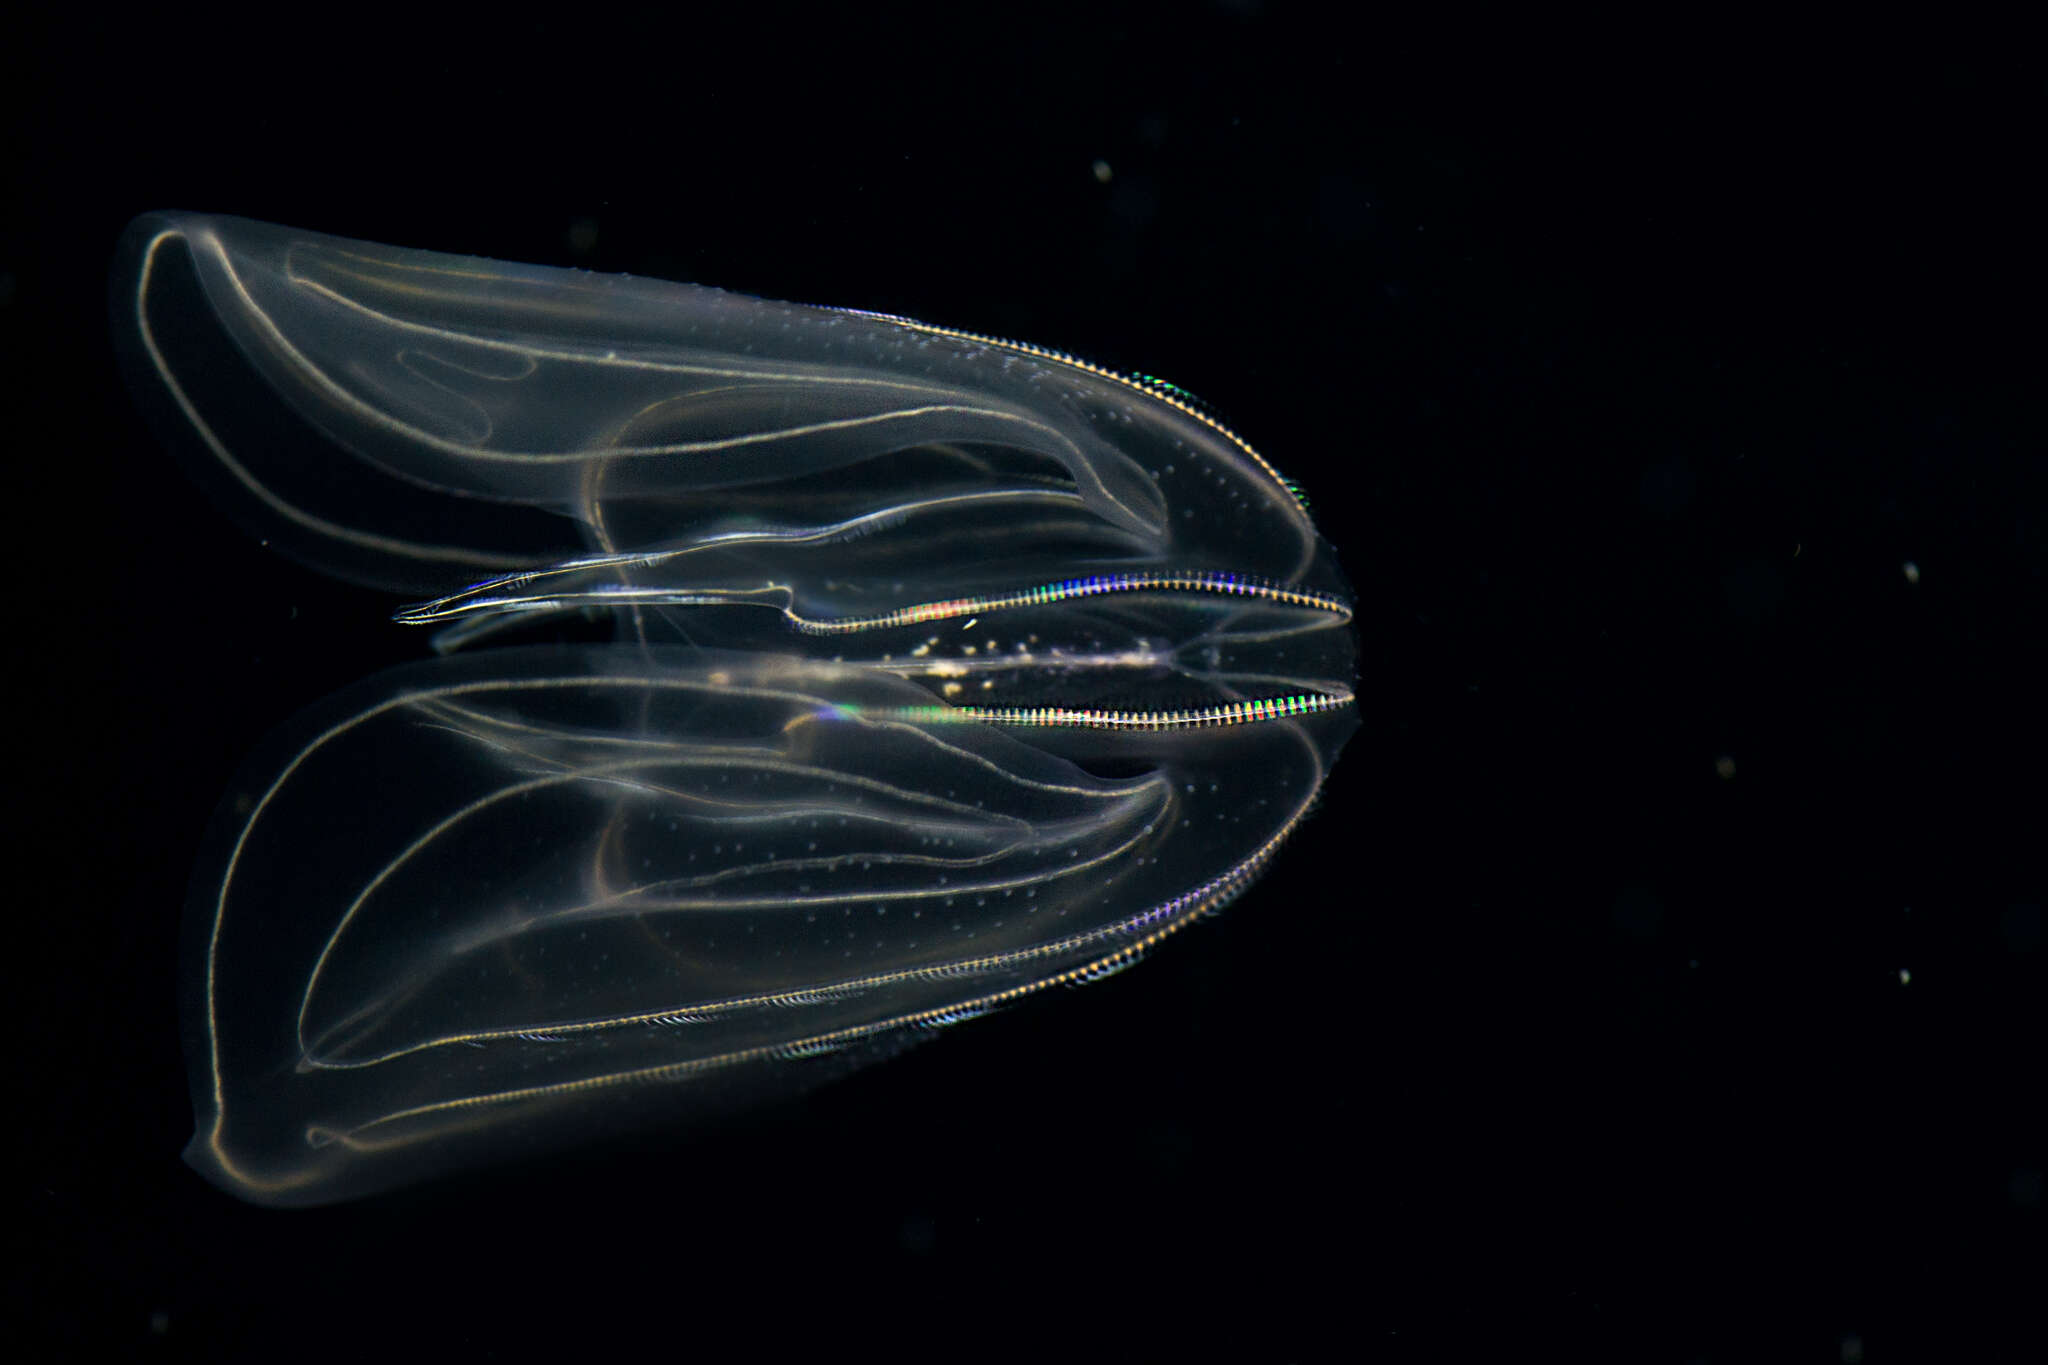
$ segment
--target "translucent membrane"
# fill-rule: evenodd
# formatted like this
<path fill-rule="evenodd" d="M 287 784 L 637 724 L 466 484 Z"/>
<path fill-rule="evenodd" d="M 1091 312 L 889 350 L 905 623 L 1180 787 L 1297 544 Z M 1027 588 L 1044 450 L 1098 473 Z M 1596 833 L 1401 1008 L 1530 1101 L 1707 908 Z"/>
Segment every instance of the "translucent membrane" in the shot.
<path fill-rule="evenodd" d="M 366 679 L 294 722 L 253 759 L 223 807 L 195 882 L 186 1000 L 198 1129 L 188 1159 L 234 1194 L 279 1205 L 330 1202 L 613 1129 L 679 1120 L 801 1086 L 1046 985 L 1099 977 L 1239 892 L 1304 816 L 1354 722 L 1349 592 L 1298 497 L 1253 450 L 1176 390 L 1042 350 L 897 319 L 749 299 L 705 288 L 385 248 L 234 219 L 152 214 L 130 228 L 116 282 L 116 333 L 138 395 L 225 509 L 267 542 L 320 570 L 415 597 L 396 618 L 435 626 L 438 657 Z M 618 644 L 468 649 L 564 612 L 614 617 Z"/>

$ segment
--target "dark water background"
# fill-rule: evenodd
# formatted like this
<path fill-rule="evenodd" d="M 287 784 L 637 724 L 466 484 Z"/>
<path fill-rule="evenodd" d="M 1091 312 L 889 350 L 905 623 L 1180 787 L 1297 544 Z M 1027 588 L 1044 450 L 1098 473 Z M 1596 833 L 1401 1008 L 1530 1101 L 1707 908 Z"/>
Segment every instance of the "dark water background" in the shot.
<path fill-rule="evenodd" d="M 62 1353 L 187 1360 L 790 1354 L 819 1338 L 893 1359 L 1019 1352 L 1043 1336 L 1064 1355 L 1272 1359 L 2021 1360 L 2041 1348 L 2042 626 L 2048 615 L 2048 494 L 2039 399 L 2039 77 L 1997 33 L 1342 32 L 1285 9 L 1175 7 L 733 19 L 585 11 L 459 27 L 299 12 L 247 29 L 167 11 L 142 28 L 82 18 L 19 34 L 1 107 L 0 307 L 14 513 L 10 823 L 9 1329 Z M 105 338 L 104 264 L 129 216 L 159 206 L 229 212 L 377 241 L 649 275 L 914 316 L 1060 347 L 1192 388 L 1305 487 L 1358 592 L 1363 720 L 1316 817 L 1253 892 L 1134 971 L 961 1029 L 874 1072 L 730 1127 L 306 1214 L 242 1208 L 177 1162 L 190 1128 L 171 964 L 192 850 L 230 773 L 259 735 L 317 697 L 422 647 L 377 596 L 325 582 L 245 541 L 162 456 L 119 392 Z"/>

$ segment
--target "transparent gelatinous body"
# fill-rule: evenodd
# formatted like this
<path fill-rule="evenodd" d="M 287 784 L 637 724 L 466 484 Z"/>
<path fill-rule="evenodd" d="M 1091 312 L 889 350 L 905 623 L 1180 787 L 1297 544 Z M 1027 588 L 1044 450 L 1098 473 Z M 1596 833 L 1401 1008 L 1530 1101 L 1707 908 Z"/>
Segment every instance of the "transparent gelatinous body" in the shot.
<path fill-rule="evenodd" d="M 888 317 L 766 302 L 702 288 L 374 246 L 235 219 L 153 214 L 130 228 L 115 286 L 116 329 L 137 392 L 228 510 L 265 541 L 322 570 L 417 597 L 396 619 L 435 626 L 436 657 L 358 682 L 274 736 L 224 806 L 195 881 L 186 1005 L 198 1130 L 187 1157 L 224 1188 L 262 1203 L 316 1204 L 806 1083 L 1040 988 L 1110 972 L 1242 889 L 1306 813 L 1354 722 L 1349 593 L 1300 501 L 1259 455 L 1175 390 L 1033 348 Z M 500 644 L 552 614 L 612 614 L 617 644 Z"/>

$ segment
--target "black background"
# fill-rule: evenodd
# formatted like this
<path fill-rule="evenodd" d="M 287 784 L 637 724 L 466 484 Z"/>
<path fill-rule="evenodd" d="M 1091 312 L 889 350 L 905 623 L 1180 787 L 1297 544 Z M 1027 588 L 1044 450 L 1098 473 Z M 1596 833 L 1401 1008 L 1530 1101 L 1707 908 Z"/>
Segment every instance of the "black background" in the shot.
<path fill-rule="evenodd" d="M 2048 553 L 2038 379 L 2041 77 L 2009 33 L 1562 28 L 1425 34 L 1253 5 L 1173 8 L 639 16 L 596 8 L 432 28 L 417 15 L 277 14 L 252 27 L 191 13 L 31 29 L 7 55 L 0 291 L 12 493 L 8 1129 L 9 1328 L 66 1352 L 200 1360 L 788 1354 L 820 1338 L 858 1356 L 1225 1354 L 1243 1358 L 2032 1359 L 2041 1344 L 2042 629 Z M 218 792 L 258 736 L 322 695 L 421 648 L 377 596 L 325 582 L 243 539 L 164 458 L 121 394 L 106 340 L 105 267 L 125 220 L 151 207 L 235 213 L 373 241 L 694 280 L 758 294 L 894 312 L 1060 347 L 1194 389 L 1304 486 L 1357 591 L 1362 722 L 1315 817 L 1255 890 L 1130 973 L 969 1026 L 855 1079 L 727 1127 L 302 1214 L 241 1207 L 178 1163 L 191 1123 L 175 1023 L 174 942 L 191 859 Z"/>

